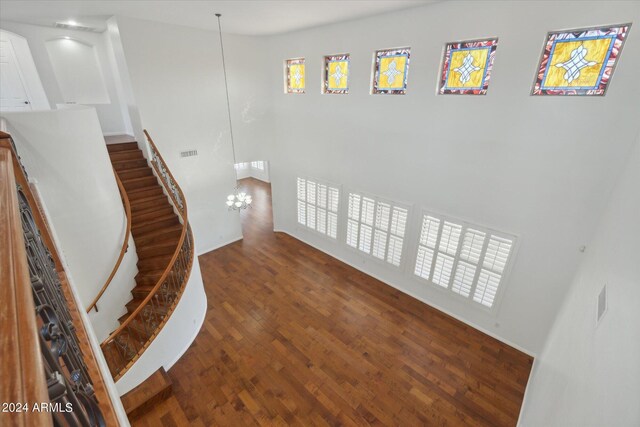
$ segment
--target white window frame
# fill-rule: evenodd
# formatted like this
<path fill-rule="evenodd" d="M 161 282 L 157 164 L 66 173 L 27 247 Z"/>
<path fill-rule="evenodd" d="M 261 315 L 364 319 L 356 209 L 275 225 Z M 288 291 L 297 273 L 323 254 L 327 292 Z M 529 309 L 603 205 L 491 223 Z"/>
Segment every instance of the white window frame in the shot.
<path fill-rule="evenodd" d="M 406 203 L 395 201 L 368 193 L 353 189 L 347 189 L 344 196 L 345 224 L 344 234 L 342 240 L 349 250 L 374 261 L 380 264 L 393 269 L 403 270 L 407 260 L 409 245 L 408 237 L 411 232 L 412 205 Z M 392 232 L 393 213 L 396 208 L 404 210 L 406 214 L 402 239 L 402 245 L 400 249 L 400 261 L 398 265 L 388 261 L 390 243 L 393 237 L 399 237 L 399 235 Z M 384 251 L 384 258 L 374 255 L 374 249 L 376 232 L 386 233 Z M 373 201 L 373 207 L 371 224 L 363 223 L 362 218 L 363 198 Z M 385 230 L 377 218 L 379 204 L 389 205 L 388 226 Z M 371 229 L 370 242 L 370 250 L 367 252 L 361 249 L 361 231 L 363 225 Z M 350 199 L 352 194 L 360 197 L 357 221 L 352 218 L 352 213 L 349 209 L 350 205 Z M 357 224 L 357 230 L 355 246 L 349 244 L 349 231 L 350 227 L 355 221 Z"/>
<path fill-rule="evenodd" d="M 448 296 L 463 301 L 468 305 L 489 313 L 496 315 L 499 309 L 505 289 L 508 284 L 513 266 L 519 247 L 519 238 L 516 234 L 503 232 L 492 227 L 482 226 L 469 221 L 438 213 L 432 210 L 423 209 L 418 217 L 417 235 L 412 253 L 412 264 L 409 272 L 413 278 L 421 283 L 428 283 L 431 287 Z M 474 300 L 474 295 L 480 274 L 483 269 L 484 261 L 491 236 L 511 240 L 512 244 L 506 264 L 502 272 L 500 281 L 491 307 L 485 305 Z M 465 234 L 468 229 L 476 230 L 485 233 L 485 237 L 477 264 L 472 286 L 467 297 L 452 290 L 456 275 L 458 264 L 462 262 L 473 264 L 460 258 Z M 445 222 L 461 225 L 460 235 L 450 276 L 446 288 L 432 281 L 441 239 L 443 226 Z M 440 220 L 439 224 L 429 279 L 424 278 L 416 273 L 416 266 L 421 245 L 421 239 L 422 227 L 425 216 L 430 216 Z"/>
<path fill-rule="evenodd" d="M 296 177 L 296 222 L 297 226 L 322 236 L 332 241 L 337 241 L 340 236 L 340 210 L 342 202 L 342 190 L 341 186 L 326 181 L 313 178 L 307 176 L 300 175 Z M 319 204 L 318 195 L 320 186 L 326 187 L 326 202 Z M 309 183 L 315 184 L 314 203 L 308 202 L 308 193 Z M 325 211 L 324 224 L 324 232 L 318 229 L 319 220 L 321 211 Z M 329 234 L 330 218 L 334 217 L 335 223 L 335 236 Z M 309 217 L 310 207 L 313 207 L 314 217 L 313 227 L 309 226 Z M 305 219 L 304 223 L 300 221 L 300 208 L 302 202 L 304 205 L 304 211 Z M 300 198 L 301 196 L 300 184 L 301 180 L 304 181 L 304 200 Z M 331 195 L 333 191 L 337 191 L 337 195 L 331 200 Z"/>

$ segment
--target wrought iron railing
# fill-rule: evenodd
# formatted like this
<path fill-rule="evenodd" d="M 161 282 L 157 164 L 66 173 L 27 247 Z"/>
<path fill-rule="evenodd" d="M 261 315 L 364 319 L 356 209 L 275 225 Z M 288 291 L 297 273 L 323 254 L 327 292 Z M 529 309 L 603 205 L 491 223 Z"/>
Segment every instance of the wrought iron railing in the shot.
<path fill-rule="evenodd" d="M 15 413 L 8 424 L 23 425 L 54 425 L 91 426 L 118 425 L 106 388 L 73 297 L 46 223 L 34 194 L 28 184 L 28 176 L 9 135 L 0 132 L 0 169 L 4 172 L 0 187 L 3 196 L 2 233 L 9 236 L 21 233 L 21 238 L 12 240 L 12 247 L 2 246 L 2 294 L 15 296 L 2 299 L 2 356 L 0 362 L 2 401 L 27 404 L 28 414 L 38 410 L 38 415 L 32 415 L 22 423 Z M 15 202 L 3 197 L 14 190 Z M 29 342 L 28 337 L 33 333 L 36 339 Z M 38 363 L 29 367 L 29 360 Z M 21 389 L 26 391 L 19 394 L 14 392 Z"/>
<path fill-rule="evenodd" d="M 52 403 L 57 404 L 61 411 L 52 413 L 56 425 L 62 425 L 62 419 L 71 425 L 94 426 L 104 426 L 105 422 L 96 400 L 91 379 L 80 347 L 73 320 L 69 311 L 60 280 L 55 268 L 51 254 L 44 244 L 33 218 L 33 214 L 22 188 L 18 185 L 17 190 L 29 270 L 36 312 L 41 320 L 40 339 L 49 394 Z M 66 408 L 74 409 L 67 412 Z"/>
<path fill-rule="evenodd" d="M 100 345 L 108 362 L 114 380 L 121 378 L 147 348 L 158 334 L 171 315 L 184 291 L 189 278 L 194 259 L 194 248 L 193 237 L 187 216 L 187 207 L 183 193 L 146 130 L 144 130 L 149 142 L 151 154 L 151 163 L 177 210 L 182 224 L 182 230 L 176 250 L 163 273 L 150 292 L 126 320 Z"/>

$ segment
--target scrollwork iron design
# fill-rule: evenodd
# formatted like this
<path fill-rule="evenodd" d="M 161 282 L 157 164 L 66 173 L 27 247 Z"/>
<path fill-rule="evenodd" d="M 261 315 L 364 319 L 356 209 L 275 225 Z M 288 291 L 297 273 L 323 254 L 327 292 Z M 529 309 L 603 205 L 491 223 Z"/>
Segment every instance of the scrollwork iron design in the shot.
<path fill-rule="evenodd" d="M 50 401 L 56 410 L 51 412 L 54 425 L 93 426 L 104 426 L 105 422 L 97 403 L 88 369 L 85 363 L 73 322 L 51 254 L 41 238 L 40 232 L 33 218 L 33 211 L 22 188 L 18 184 L 17 191 L 24 239 L 35 307 L 40 325 L 40 343 L 47 381 Z"/>

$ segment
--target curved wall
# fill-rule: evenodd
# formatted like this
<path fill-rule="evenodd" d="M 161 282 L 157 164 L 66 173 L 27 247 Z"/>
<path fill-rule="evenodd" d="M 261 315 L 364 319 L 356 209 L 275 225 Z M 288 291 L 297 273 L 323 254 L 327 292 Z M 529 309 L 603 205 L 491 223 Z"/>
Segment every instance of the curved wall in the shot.
<path fill-rule="evenodd" d="M 195 254 L 190 277 L 185 290 L 175 310 L 158 335 L 142 355 L 116 384 L 119 394 L 123 395 L 141 383 L 158 369 L 163 366 L 167 371 L 172 367 L 189 347 L 196 337 L 204 321 L 207 309 L 207 299 L 197 257 Z"/>

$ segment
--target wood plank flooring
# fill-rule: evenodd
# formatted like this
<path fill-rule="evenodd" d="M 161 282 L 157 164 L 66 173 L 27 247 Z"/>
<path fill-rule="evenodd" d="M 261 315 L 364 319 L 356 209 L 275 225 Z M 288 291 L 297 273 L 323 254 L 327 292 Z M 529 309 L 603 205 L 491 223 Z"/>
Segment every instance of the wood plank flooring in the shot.
<path fill-rule="evenodd" d="M 401 426 L 512 426 L 516 424 L 532 362 L 530 357 L 424 304 L 285 234 L 272 232 L 270 185 L 250 178 L 241 182 L 253 196 L 255 206 L 242 213 L 244 239 L 199 257 L 208 298 L 208 311 L 204 325 L 194 343 L 168 373 L 173 383 L 174 396 L 134 423 L 141 426 L 176 425 L 216 426 L 290 425 L 307 426 L 357 426 L 376 425 Z"/>

